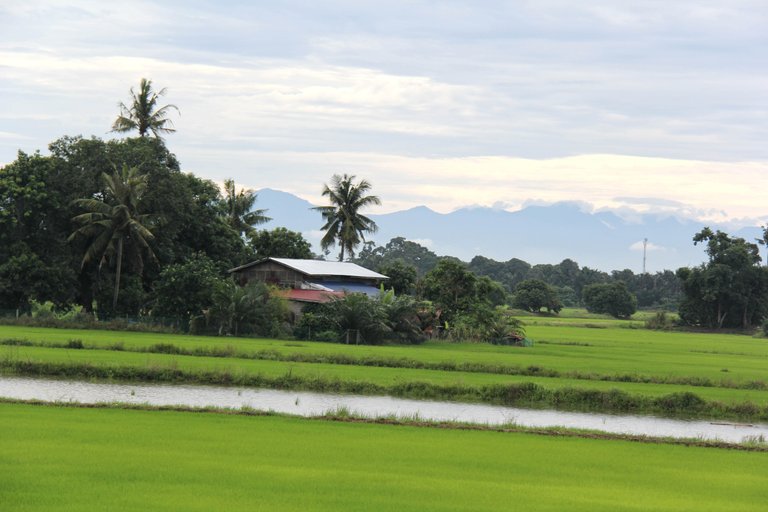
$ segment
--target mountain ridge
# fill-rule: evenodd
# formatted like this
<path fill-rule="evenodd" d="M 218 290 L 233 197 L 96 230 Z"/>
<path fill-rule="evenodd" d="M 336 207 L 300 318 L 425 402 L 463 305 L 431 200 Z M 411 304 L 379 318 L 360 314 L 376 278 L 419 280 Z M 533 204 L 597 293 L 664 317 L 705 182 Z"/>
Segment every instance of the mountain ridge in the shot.
<path fill-rule="evenodd" d="M 762 230 L 757 226 L 731 230 L 716 224 L 659 212 L 633 214 L 631 221 L 611 210 L 585 211 L 584 205 L 570 201 L 546 205 L 531 205 L 515 211 L 479 206 L 463 207 L 448 213 L 437 212 L 424 205 L 389 213 L 368 215 L 379 225 L 379 231 L 369 238 L 379 245 L 384 245 L 392 238 L 400 236 L 424 245 L 439 255 L 451 255 L 468 262 L 478 254 L 501 262 L 517 258 L 532 264 L 548 263 L 554 264 L 568 258 L 584 266 L 606 271 L 628 269 L 641 273 L 643 261 L 643 240 L 647 238 L 646 271 L 674 270 L 683 266 L 694 266 L 704 262 L 706 255 L 701 245 L 693 246 L 693 235 L 707 225 L 751 241 L 762 236 Z M 315 205 L 290 193 L 268 188 L 258 190 L 257 208 L 265 208 L 273 220 L 261 227 L 268 229 L 280 226 L 302 233 L 313 245 L 314 250 L 319 253 L 322 221 L 318 212 L 311 210 Z"/>

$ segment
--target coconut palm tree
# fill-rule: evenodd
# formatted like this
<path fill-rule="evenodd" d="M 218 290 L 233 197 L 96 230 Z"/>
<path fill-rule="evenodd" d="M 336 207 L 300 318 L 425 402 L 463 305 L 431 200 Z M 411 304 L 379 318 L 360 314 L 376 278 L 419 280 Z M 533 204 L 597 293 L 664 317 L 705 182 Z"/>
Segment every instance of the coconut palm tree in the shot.
<path fill-rule="evenodd" d="M 241 235 L 251 235 L 256 233 L 254 226 L 266 223 L 273 219 L 265 215 L 267 209 L 252 209 L 257 199 L 257 195 L 252 189 L 242 189 L 237 193 L 234 180 L 228 178 L 224 183 L 225 196 L 221 204 L 227 223 L 236 231 Z"/>
<path fill-rule="evenodd" d="M 169 104 L 158 108 L 157 104 L 160 97 L 166 94 L 166 87 L 157 92 L 152 90 L 152 82 L 142 77 L 138 92 L 131 88 L 130 92 L 132 99 L 129 107 L 121 101 L 118 105 L 120 109 L 120 114 L 113 124 L 112 132 L 128 132 L 137 129 L 141 137 L 147 136 L 150 132 L 159 139 L 161 133 L 171 133 L 175 132 L 172 121 L 168 118 L 169 110 L 174 109 L 179 114 L 179 110 L 175 105 Z"/>
<path fill-rule="evenodd" d="M 116 270 L 113 299 L 113 311 L 117 305 L 124 254 L 126 247 L 142 269 L 143 265 L 142 252 L 146 252 L 151 258 L 156 259 L 149 243 L 154 237 L 150 230 L 153 219 L 152 215 L 139 213 L 139 205 L 143 194 L 147 186 L 147 175 L 141 175 L 136 167 L 123 166 L 121 170 L 116 170 L 110 175 L 102 172 L 102 177 L 106 190 L 106 197 L 102 199 L 90 198 L 76 200 L 75 204 L 87 212 L 76 216 L 72 220 L 81 226 L 69 236 L 70 242 L 78 237 L 84 237 L 90 241 L 84 254 L 81 266 L 97 261 L 100 269 L 106 261 L 115 259 Z"/>
<path fill-rule="evenodd" d="M 354 256 L 355 249 L 360 243 L 365 241 L 365 233 L 375 233 L 378 228 L 374 221 L 359 212 L 366 206 L 382 204 L 380 200 L 376 195 L 365 195 L 371 188 L 371 184 L 365 180 L 355 183 L 356 176 L 342 175 L 335 174 L 331 179 L 330 187 L 327 183 L 322 192 L 323 197 L 327 195 L 332 205 L 312 208 L 320 212 L 325 222 L 321 229 L 325 231 L 321 244 L 322 249 L 326 250 L 338 243 L 340 247 L 339 261 L 343 261 L 346 253 L 350 258 Z"/>

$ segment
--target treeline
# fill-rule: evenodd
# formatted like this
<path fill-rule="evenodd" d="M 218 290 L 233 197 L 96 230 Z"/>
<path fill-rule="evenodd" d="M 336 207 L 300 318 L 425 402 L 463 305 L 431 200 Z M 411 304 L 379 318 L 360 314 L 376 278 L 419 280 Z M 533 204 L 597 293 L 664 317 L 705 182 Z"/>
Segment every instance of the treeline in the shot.
<path fill-rule="evenodd" d="M 0 169 L 0 310 L 27 312 L 36 304 L 50 302 L 58 313 L 79 308 L 102 319 L 125 315 L 169 316 L 193 321 L 200 332 L 279 334 L 290 332 L 285 309 L 268 289 L 239 289 L 228 276 L 227 269 L 267 256 L 315 258 L 302 234 L 283 229 L 259 230 L 254 227 L 268 218 L 265 211 L 256 209 L 253 191 L 239 190 L 228 179 L 223 192 L 216 183 L 182 172 L 179 162 L 159 138 L 140 137 L 106 141 L 96 138 L 64 137 L 49 144 L 50 155 L 19 153 L 15 161 Z M 627 318 L 638 307 L 678 311 L 684 325 L 712 328 L 758 326 L 768 314 L 768 271 L 760 265 L 758 245 L 706 228 L 693 239 L 705 245 L 710 261 L 698 267 L 644 274 L 624 270 L 608 273 L 581 266 L 569 258 L 558 264 L 531 264 L 515 258 L 502 263 L 479 255 L 466 264 L 453 257 L 440 257 L 427 248 L 398 236 L 382 246 L 367 242 L 352 261 L 390 276 L 389 285 L 398 295 L 411 295 L 416 301 L 407 303 L 406 324 L 399 325 L 391 312 L 406 302 L 371 306 L 373 328 L 408 337 L 418 323 L 422 332 L 433 327 L 466 338 L 494 337 L 506 343 L 521 333 L 503 307 L 511 305 L 532 311 L 543 309 L 557 313 L 563 306 L 584 306 L 593 311 Z M 318 325 L 303 327 L 339 332 L 362 328 L 319 321 Z M 351 254 L 357 244 L 352 240 L 346 250 Z M 133 216 L 123 220 L 122 214 L 134 209 Z"/>
<path fill-rule="evenodd" d="M 211 296 L 220 287 L 228 269 L 276 251 L 287 257 L 312 257 L 309 243 L 299 234 L 283 228 L 269 231 L 248 229 L 255 197 L 250 191 L 235 192 L 233 184 L 224 195 L 216 183 L 181 171 L 179 162 L 160 138 L 140 137 L 106 141 L 96 138 L 64 137 L 49 144 L 50 155 L 19 153 L 17 159 L 0 170 L 0 309 L 29 311 L 32 301 L 51 302 L 61 311 L 80 304 L 87 312 L 96 308 L 100 318 L 152 312 L 173 316 L 199 315 L 202 305 L 211 306 Z M 141 196 L 119 203 L 121 171 L 136 170 L 123 175 L 131 179 L 142 178 Z M 129 208 L 134 202 L 145 231 L 120 230 L 120 208 Z M 113 302 L 117 281 L 120 295 Z M 123 274 L 116 280 L 119 266 Z"/>
<path fill-rule="evenodd" d="M 485 276 L 501 284 L 508 294 L 514 294 L 522 283 L 533 280 L 543 282 L 553 288 L 561 304 L 569 307 L 584 306 L 584 289 L 590 285 L 623 282 L 628 292 L 636 298 L 637 307 L 675 310 L 683 297 L 681 282 L 674 272 L 668 270 L 651 274 L 636 274 L 628 269 L 609 273 L 585 267 L 580 267 L 575 261 L 567 259 L 558 264 L 531 264 L 516 258 L 502 262 L 476 255 L 465 267 L 478 276 Z M 399 237 L 393 239 L 383 246 L 367 243 L 355 261 L 360 264 L 389 275 L 397 288 L 408 288 L 399 284 L 408 273 L 408 268 L 412 269 L 412 286 L 416 286 L 417 276 L 424 276 L 442 259 L 451 257 L 441 257 L 417 243 Z"/>

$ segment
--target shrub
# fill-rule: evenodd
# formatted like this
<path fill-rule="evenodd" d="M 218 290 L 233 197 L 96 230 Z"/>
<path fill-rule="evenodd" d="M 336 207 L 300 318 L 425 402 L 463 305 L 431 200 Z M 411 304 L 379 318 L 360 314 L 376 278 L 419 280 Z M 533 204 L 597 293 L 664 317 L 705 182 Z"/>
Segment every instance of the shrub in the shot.
<path fill-rule="evenodd" d="M 76 349 L 83 349 L 84 347 L 82 340 L 78 339 L 71 339 L 66 343 L 65 348 Z"/>
<path fill-rule="evenodd" d="M 647 329 L 658 330 L 667 330 L 672 328 L 674 324 L 670 317 L 663 311 L 659 311 L 652 317 L 645 321 L 645 326 Z"/>

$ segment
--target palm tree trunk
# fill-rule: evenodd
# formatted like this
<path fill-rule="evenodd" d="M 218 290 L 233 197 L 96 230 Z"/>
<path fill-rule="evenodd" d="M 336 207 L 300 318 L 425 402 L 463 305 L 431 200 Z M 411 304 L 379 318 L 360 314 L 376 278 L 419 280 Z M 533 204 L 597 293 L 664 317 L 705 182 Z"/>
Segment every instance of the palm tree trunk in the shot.
<path fill-rule="evenodd" d="M 113 297 L 113 315 L 116 309 L 118 298 L 120 282 L 123 251 L 123 239 L 124 238 L 120 237 L 118 242 L 117 261 L 116 270 L 115 285 Z"/>

